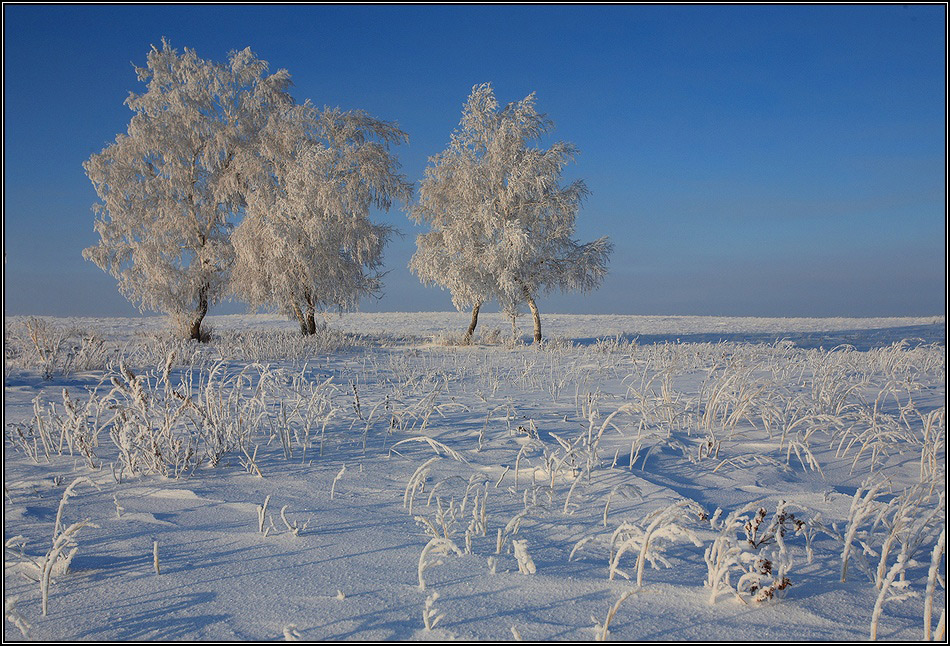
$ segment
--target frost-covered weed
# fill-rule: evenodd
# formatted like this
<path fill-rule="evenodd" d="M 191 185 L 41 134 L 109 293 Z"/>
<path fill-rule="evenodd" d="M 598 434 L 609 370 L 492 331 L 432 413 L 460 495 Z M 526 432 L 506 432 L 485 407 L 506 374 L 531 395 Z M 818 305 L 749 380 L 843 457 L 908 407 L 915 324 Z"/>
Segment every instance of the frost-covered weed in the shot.
<path fill-rule="evenodd" d="M 789 575 L 794 564 L 791 549 L 787 542 L 793 535 L 804 537 L 808 563 L 812 561 L 812 541 L 815 529 L 808 520 L 794 515 L 785 501 L 779 501 L 770 519 L 765 500 L 751 503 L 731 513 L 723 521 L 719 520 L 722 510 L 718 510 L 710 521 L 711 526 L 719 530 L 719 535 L 705 551 L 707 577 L 704 585 L 710 589 L 709 603 L 714 604 L 722 592 L 730 592 L 743 602 L 747 600 L 762 602 L 784 597 L 792 582 Z M 730 582 L 732 574 L 738 577 L 734 585 Z"/>
<path fill-rule="evenodd" d="M 6 433 L 11 442 L 38 464 L 42 455 L 48 464 L 52 455 L 81 455 L 91 469 L 97 470 L 101 464 L 96 452 L 99 445 L 99 436 L 107 424 L 108 401 L 98 396 L 98 389 L 90 389 L 85 405 L 73 400 L 65 387 L 62 391 L 62 415 L 54 403 L 44 404 L 38 395 L 33 402 L 33 418 L 27 422 L 10 424 L 6 428 Z"/>
<path fill-rule="evenodd" d="M 286 511 L 289 505 L 284 505 L 280 510 L 280 517 L 288 531 L 295 536 L 299 536 L 301 532 L 307 530 L 312 519 L 312 516 L 300 526 L 296 520 L 291 523 L 286 516 Z"/>
<path fill-rule="evenodd" d="M 444 330 L 431 337 L 430 343 L 435 346 L 448 347 L 452 347 L 469 346 L 477 343 L 473 337 L 461 332 L 449 330 Z"/>
<path fill-rule="evenodd" d="M 295 624 L 289 624 L 283 628 L 283 636 L 285 641 L 300 641 L 303 639 L 303 635 Z"/>
<path fill-rule="evenodd" d="M 222 360 L 230 361 L 267 362 L 287 362 L 295 366 L 312 359 L 316 355 L 336 352 L 344 348 L 360 345 L 364 340 L 336 328 L 325 325 L 317 326 L 315 333 L 303 336 L 297 332 L 285 331 L 226 331 L 215 335 L 211 342 L 213 348 Z"/>
<path fill-rule="evenodd" d="M 99 389 L 90 390 L 85 402 L 73 398 L 64 388 L 62 409 L 35 400 L 33 420 L 6 426 L 7 437 L 35 461 L 57 454 L 81 454 L 93 469 L 101 465 L 99 436 L 106 431 L 117 451 L 116 467 L 119 475 L 156 474 L 171 478 L 189 475 L 201 465 L 216 467 L 226 455 L 238 450 L 247 471 L 262 475 L 256 456 L 260 440 L 278 439 L 287 459 L 298 456 L 305 461 L 309 449 L 319 440 L 321 450 L 326 440 L 326 426 L 340 410 L 333 402 L 336 392 L 331 378 L 315 383 L 300 373 L 253 364 L 231 373 L 223 361 L 206 370 L 180 372 L 176 383 L 174 353 L 170 353 L 157 370 L 136 373 L 124 363 L 108 376 L 111 388 L 105 396 Z M 254 439 L 267 429 L 270 437 Z"/>
<path fill-rule="evenodd" d="M 257 506 L 258 530 L 261 533 L 265 533 L 265 527 L 264 529 L 266 511 L 271 497 L 269 494 L 265 499 L 263 504 Z"/>
<path fill-rule="evenodd" d="M 345 462 L 341 467 L 340 471 L 336 475 L 333 480 L 331 486 L 330 495 L 330 499 L 333 500 L 337 483 L 341 480 L 346 470 Z"/>
<path fill-rule="evenodd" d="M 9 597 L 4 600 L 4 619 L 13 623 L 20 632 L 24 639 L 29 639 L 29 631 L 32 627 L 29 623 L 19 612 L 16 607 L 18 597 Z"/>
<path fill-rule="evenodd" d="M 922 422 L 920 442 L 921 446 L 920 463 L 920 483 L 939 482 L 946 479 L 946 462 L 939 459 L 940 454 L 943 449 L 945 459 L 946 435 L 946 406 L 942 406 L 925 414 L 920 411 L 916 411 Z"/>
<path fill-rule="evenodd" d="M 884 481 L 873 482 L 867 481 L 855 490 L 846 525 L 843 532 L 839 533 L 836 526 L 832 525 L 832 535 L 842 543 L 841 564 L 841 574 L 840 579 L 842 583 L 846 581 L 849 567 L 853 556 L 863 571 L 874 581 L 874 575 L 862 552 L 853 550 L 853 546 L 856 540 L 866 545 L 872 542 L 877 528 L 886 509 L 884 505 L 877 502 L 877 498 L 883 494 Z"/>
<path fill-rule="evenodd" d="M 946 593 L 946 567 L 944 571 L 944 577 L 939 577 L 939 569 L 941 561 L 945 562 L 946 548 L 946 526 L 944 526 L 938 539 L 932 550 L 930 567 L 928 575 L 925 593 L 924 624 L 924 640 L 930 641 L 932 635 L 935 640 L 943 639 L 945 635 L 946 621 L 946 607 L 944 607 L 938 624 L 938 630 L 936 634 L 932 633 L 932 617 L 935 587 L 938 580 Z M 944 629 L 941 634 L 941 625 Z"/>
<path fill-rule="evenodd" d="M 918 485 L 908 488 L 890 502 L 881 516 L 881 526 L 883 538 L 879 550 L 879 562 L 875 577 L 875 584 L 878 589 L 882 589 L 890 555 L 896 550 L 898 559 L 902 558 L 909 563 L 922 547 L 932 538 L 946 513 L 946 491 L 935 491 L 927 486 Z"/>
<path fill-rule="evenodd" d="M 192 472 L 200 463 L 202 458 L 197 434 L 182 431 L 190 419 L 187 398 L 173 396 L 167 382 L 161 390 L 153 387 L 150 376 L 140 377 L 122 364 L 118 374 L 112 377 L 112 389 L 107 397 L 116 412 L 110 426 L 110 436 L 119 453 L 120 470 L 133 475 L 141 473 L 177 477 Z"/>
<path fill-rule="evenodd" d="M 469 462 L 459 452 L 453 449 L 442 442 L 426 436 L 418 436 L 404 439 L 392 445 L 389 449 L 390 453 L 396 453 L 395 448 L 403 444 L 412 442 L 425 443 L 438 455 L 444 453 L 453 459 L 460 462 Z"/>
<path fill-rule="evenodd" d="M 603 624 L 596 620 L 593 616 L 592 619 L 595 623 L 594 629 L 595 635 L 595 641 L 607 641 L 609 634 L 609 626 L 620 606 L 624 601 L 638 592 L 639 588 L 631 588 L 622 593 L 618 599 L 611 607 L 608 612 Z"/>
<path fill-rule="evenodd" d="M 925 593 L 925 636 L 930 630 L 930 617 L 927 604 L 932 602 L 936 572 L 945 542 L 946 490 L 936 492 L 929 488 L 918 485 L 907 489 L 889 503 L 881 515 L 882 535 L 879 551 L 879 562 L 874 581 L 879 592 L 872 612 L 870 639 L 875 640 L 885 602 L 898 601 L 917 595 L 907 575 L 909 570 L 920 566 L 915 557 L 933 543 Z M 893 563 L 889 564 L 892 552 L 896 552 Z M 865 550 L 875 555 L 873 550 L 865 546 Z M 938 527 L 941 531 L 938 537 L 934 540 Z"/>
<path fill-rule="evenodd" d="M 537 571 L 535 564 L 527 549 L 527 540 L 523 539 L 513 539 L 512 542 L 513 551 L 519 567 L 519 572 L 523 574 L 533 574 Z"/>
<path fill-rule="evenodd" d="M 56 323 L 42 318 L 31 317 L 9 321 L 5 327 L 5 373 L 9 374 L 11 369 L 38 370 L 46 381 L 56 376 L 68 376 L 76 372 L 105 369 L 115 358 L 117 349 L 106 345 L 105 341 L 98 333 Z"/>
<path fill-rule="evenodd" d="M 88 519 L 76 522 L 66 526 L 63 520 L 64 509 L 70 497 L 75 496 L 75 487 L 84 482 L 94 487 L 96 486 L 88 477 L 80 476 L 73 480 L 64 490 L 55 518 L 51 542 L 51 546 L 44 556 L 37 561 L 32 561 L 28 564 L 34 567 L 32 574 L 39 583 L 42 603 L 42 614 L 46 617 L 48 609 L 49 588 L 53 578 L 64 575 L 68 572 L 70 564 L 78 549 L 76 536 L 83 527 L 99 527 Z"/>
<path fill-rule="evenodd" d="M 433 592 L 432 594 L 427 596 L 425 602 L 422 613 L 425 629 L 427 631 L 431 631 L 438 624 L 440 620 L 444 618 L 444 613 L 440 613 L 434 606 L 435 602 L 439 599 L 439 592 Z"/>
<path fill-rule="evenodd" d="M 465 553 L 472 554 L 472 541 L 475 536 L 485 536 L 487 532 L 486 517 L 487 482 L 484 492 L 476 490 L 472 501 L 470 515 L 468 511 L 472 481 L 469 484 L 460 503 L 453 497 L 446 504 L 441 497 L 435 495 L 438 486 L 444 484 L 446 480 L 439 482 L 430 494 L 427 503 L 427 507 L 431 506 L 432 498 L 435 497 L 435 512 L 433 516 L 417 515 L 413 517 L 429 536 L 437 538 L 453 539 L 465 524 L 466 519 L 470 517 L 464 531 Z"/>
<path fill-rule="evenodd" d="M 48 432 L 48 427 L 44 425 L 41 417 L 42 413 L 38 409 L 40 401 L 38 397 L 34 401 L 34 418 L 25 423 L 13 423 L 5 425 L 5 435 L 8 441 L 28 456 L 35 464 L 39 464 L 42 455 L 49 464 L 51 453 L 51 442 Z"/>
<path fill-rule="evenodd" d="M 698 547 L 702 547 L 702 543 L 696 535 L 687 525 L 690 521 L 688 514 L 694 514 L 698 520 L 706 519 L 706 513 L 696 502 L 689 500 L 681 500 L 665 508 L 657 509 L 646 516 L 639 524 L 623 523 L 613 532 L 610 545 L 611 553 L 609 568 L 609 579 L 613 580 L 615 575 L 619 574 L 629 580 L 630 576 L 619 568 L 620 561 L 625 552 L 634 548 L 638 553 L 636 564 L 636 583 L 638 588 L 642 587 L 644 567 L 648 560 L 655 569 L 660 563 L 667 567 L 673 566 L 664 556 L 665 547 L 677 541 L 688 540 Z"/>
<path fill-rule="evenodd" d="M 624 335 L 617 334 L 611 337 L 599 338 L 590 346 L 592 352 L 607 354 L 621 353 L 630 354 L 634 348 L 636 348 L 638 342 L 638 338 L 630 338 Z"/>
<path fill-rule="evenodd" d="M 442 537 L 433 537 L 426 545 L 423 549 L 420 555 L 417 568 L 419 585 L 419 589 L 424 591 L 426 588 L 426 583 L 424 577 L 424 572 L 429 568 L 443 564 L 443 561 L 439 557 L 453 553 L 458 556 L 463 556 L 462 552 L 452 540 Z"/>
<path fill-rule="evenodd" d="M 8 319 L 5 328 L 5 370 L 36 370 L 47 380 L 80 372 L 113 370 L 120 361 L 136 370 L 142 370 L 163 362 L 170 353 L 175 353 L 175 368 L 208 368 L 218 361 L 255 363 L 280 362 L 299 367 L 317 355 L 338 352 L 345 349 L 391 346 L 400 339 L 380 336 L 370 337 L 346 332 L 333 326 L 323 325 L 318 327 L 315 334 L 303 336 L 296 332 L 281 330 L 221 330 L 211 334 L 208 325 L 202 328 L 206 338 L 203 343 L 181 338 L 174 322 L 166 329 L 136 333 L 122 343 L 108 341 L 101 332 L 83 327 L 67 319 L 63 322 L 34 317 L 27 318 L 13 317 Z"/>

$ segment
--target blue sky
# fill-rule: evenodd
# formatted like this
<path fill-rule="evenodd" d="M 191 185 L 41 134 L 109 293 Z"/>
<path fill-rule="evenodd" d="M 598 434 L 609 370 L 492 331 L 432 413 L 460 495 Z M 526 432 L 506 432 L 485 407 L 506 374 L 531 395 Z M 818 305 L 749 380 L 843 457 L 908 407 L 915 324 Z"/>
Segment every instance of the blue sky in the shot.
<path fill-rule="evenodd" d="M 132 69 L 164 35 L 178 50 L 189 46 L 205 59 L 225 60 L 229 51 L 249 46 L 272 67 L 290 71 L 297 100 L 361 110 L 398 123 L 410 136 L 410 144 L 396 149 L 408 179 L 420 180 L 429 156 L 444 150 L 473 84 L 492 82 L 500 102 L 517 101 L 533 91 L 557 128 L 550 139 L 572 141 L 581 152 L 564 179 L 583 178 L 592 192 L 578 218 L 577 237 L 584 241 L 608 234 L 616 246 L 604 287 L 591 294 L 551 294 L 538 301 L 542 312 L 767 316 L 928 316 L 945 311 L 946 225 L 946 8 L 941 5 L 891 6 L 221 6 L 4 6 L 4 184 L 5 310 L 7 314 L 133 316 L 137 311 L 117 293 L 114 280 L 80 255 L 96 241 L 91 207 L 97 197 L 80 164 L 126 130 L 131 113 L 123 103 L 129 92 L 143 90 Z M 386 249 L 386 295 L 361 307 L 370 311 L 451 310 L 448 292 L 422 287 L 406 267 L 419 232 L 400 209 L 376 215 L 405 233 Z M 218 307 L 213 313 L 245 311 L 240 303 Z"/>

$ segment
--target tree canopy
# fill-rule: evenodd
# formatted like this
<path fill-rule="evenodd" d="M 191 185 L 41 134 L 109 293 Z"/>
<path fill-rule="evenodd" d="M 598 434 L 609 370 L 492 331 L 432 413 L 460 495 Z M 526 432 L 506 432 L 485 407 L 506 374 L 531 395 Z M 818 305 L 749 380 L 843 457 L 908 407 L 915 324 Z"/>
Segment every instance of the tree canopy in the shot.
<path fill-rule="evenodd" d="M 381 283 L 382 250 L 393 229 L 369 220 L 370 207 L 389 208 L 394 199 L 409 199 L 412 187 L 398 172 L 399 163 L 388 147 L 408 140 L 406 135 L 394 125 L 375 119 L 361 111 L 317 110 L 307 103 L 271 122 L 254 191 L 248 192 L 245 218 L 232 236 L 237 259 L 232 278 L 232 291 L 254 306 L 269 306 L 297 319 L 304 334 L 315 332 L 314 311 L 353 308 L 361 298 L 379 291 Z"/>
<path fill-rule="evenodd" d="M 476 85 L 463 109 L 462 118 L 446 150 L 430 159 L 417 201 L 408 213 L 413 221 L 430 226 L 430 231 L 417 237 L 417 249 L 409 265 L 423 283 L 450 289 L 455 308 L 473 307 L 475 316 L 481 303 L 494 299 L 511 314 L 526 303 L 534 316 L 536 342 L 541 340 L 540 317 L 534 299 L 553 289 L 587 291 L 598 286 L 606 274 L 611 245 L 606 236 L 585 245 L 573 239 L 576 217 L 587 189 L 582 179 L 562 186 L 561 173 L 577 153 L 573 144 L 558 142 L 545 149 L 537 144 L 554 124 L 536 109 L 534 94 L 500 108 L 490 84 Z"/>
<path fill-rule="evenodd" d="M 176 319 L 187 337 L 201 339 L 201 323 L 210 306 L 229 296 L 239 296 L 255 307 L 268 306 L 295 317 L 305 333 L 314 331 L 313 311 L 322 308 L 348 308 L 380 288 L 382 250 L 392 230 L 368 220 L 370 206 L 389 208 L 393 199 L 410 199 L 411 187 L 397 171 L 399 164 L 388 148 L 408 139 L 395 125 L 372 118 L 364 112 L 314 108 L 309 102 L 297 105 L 289 94 L 290 76 L 285 69 L 269 75 L 268 66 L 248 49 L 231 53 L 227 64 L 203 60 L 187 47 L 181 55 L 163 39 L 162 48 L 152 47 L 144 68 L 136 68 L 139 80 L 148 83 L 144 94 L 131 93 L 126 103 L 134 113 L 126 132 L 83 165 L 101 200 L 96 206 L 99 243 L 84 250 L 84 256 L 118 279 L 120 292 L 141 309 L 161 310 Z"/>

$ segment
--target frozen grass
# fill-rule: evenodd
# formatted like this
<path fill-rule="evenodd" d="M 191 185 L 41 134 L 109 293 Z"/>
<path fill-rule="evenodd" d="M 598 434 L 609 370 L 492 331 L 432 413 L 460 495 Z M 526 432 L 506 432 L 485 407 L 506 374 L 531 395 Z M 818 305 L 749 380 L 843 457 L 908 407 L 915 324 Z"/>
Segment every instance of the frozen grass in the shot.
<path fill-rule="evenodd" d="M 594 327 L 536 347 L 479 341 L 467 348 L 432 343 L 426 316 L 370 315 L 340 319 L 317 340 L 302 340 L 269 319 L 220 317 L 209 344 L 177 343 L 144 325 L 133 333 L 108 320 L 99 321 L 104 360 L 83 365 L 24 333 L 19 351 L 7 353 L 5 405 L 6 637 L 87 640 L 200 639 L 561 639 L 754 639 L 763 633 L 779 639 L 917 639 L 945 632 L 945 600 L 946 356 L 943 342 L 902 342 L 898 334 L 922 322 L 900 321 L 895 331 L 852 320 L 837 332 L 826 322 L 763 321 L 707 320 L 727 338 L 648 344 L 627 333 L 596 339 Z M 805 346 L 756 335 L 795 325 Z M 57 329 L 83 329 L 77 322 L 48 322 L 32 329 L 59 340 Z M 818 331 L 830 338 L 849 337 L 852 346 L 811 347 Z M 553 319 L 549 329 L 559 335 L 585 319 Z M 599 319 L 631 330 L 646 317 Z M 706 335 L 673 318 L 674 334 Z"/>

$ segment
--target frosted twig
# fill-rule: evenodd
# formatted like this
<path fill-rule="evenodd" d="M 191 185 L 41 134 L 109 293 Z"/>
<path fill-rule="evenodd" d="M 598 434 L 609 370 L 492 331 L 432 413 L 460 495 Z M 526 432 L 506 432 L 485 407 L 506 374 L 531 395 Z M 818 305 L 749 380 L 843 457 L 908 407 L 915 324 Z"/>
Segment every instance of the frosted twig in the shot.
<path fill-rule="evenodd" d="M 257 506 L 259 532 L 264 534 L 265 530 L 264 525 L 266 511 L 271 495 L 266 496 L 263 506 L 262 504 Z"/>
<path fill-rule="evenodd" d="M 426 436 L 418 436 L 405 439 L 395 443 L 390 448 L 390 455 L 396 447 L 407 442 L 423 442 L 427 444 L 439 455 L 443 452 L 453 459 L 465 463 L 469 463 L 461 454 L 443 443 Z"/>
<path fill-rule="evenodd" d="M 334 499 L 335 491 L 335 487 L 337 483 L 342 477 L 346 470 L 345 462 L 335 477 L 331 485 L 330 498 L 332 500 Z"/>

